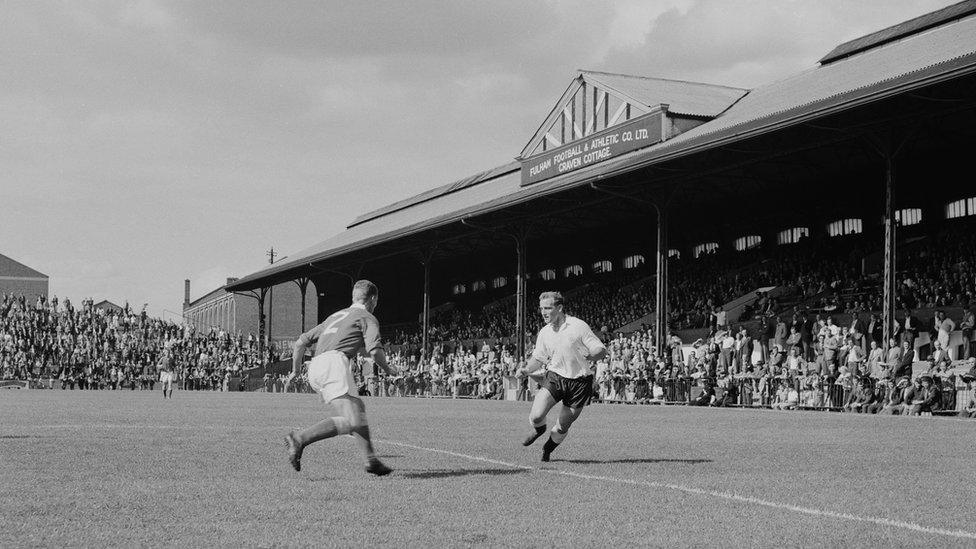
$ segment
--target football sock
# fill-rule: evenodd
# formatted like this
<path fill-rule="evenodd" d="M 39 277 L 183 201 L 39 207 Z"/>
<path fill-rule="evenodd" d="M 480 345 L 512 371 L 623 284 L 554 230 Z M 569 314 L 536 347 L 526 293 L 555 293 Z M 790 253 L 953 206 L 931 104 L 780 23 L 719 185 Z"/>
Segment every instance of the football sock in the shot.
<path fill-rule="evenodd" d="M 371 442 L 370 431 L 368 424 L 364 424 L 351 430 L 353 434 L 359 443 L 363 451 L 366 456 L 367 460 L 375 459 L 375 451 Z"/>
<path fill-rule="evenodd" d="M 530 425 L 536 432 L 540 433 L 546 429 L 546 417 L 544 416 L 535 421 L 530 418 Z"/>
<path fill-rule="evenodd" d="M 548 462 L 551 452 L 560 444 L 553 441 L 552 435 L 545 443 L 543 448 L 543 452 L 542 461 Z"/>
<path fill-rule="evenodd" d="M 302 447 L 306 446 L 317 441 L 333 437 L 340 434 L 345 434 L 349 432 L 349 423 L 346 418 L 338 417 L 328 418 L 296 434 L 296 438 Z"/>

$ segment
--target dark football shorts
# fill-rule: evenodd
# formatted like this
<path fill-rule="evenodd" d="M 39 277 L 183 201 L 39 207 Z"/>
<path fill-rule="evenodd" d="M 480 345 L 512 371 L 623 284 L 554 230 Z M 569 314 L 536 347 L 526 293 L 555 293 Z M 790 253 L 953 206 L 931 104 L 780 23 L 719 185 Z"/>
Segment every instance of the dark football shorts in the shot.
<path fill-rule="evenodd" d="M 589 404 L 593 393 L 593 384 L 594 376 L 590 375 L 577 378 L 565 378 L 551 371 L 547 371 L 544 379 L 543 386 L 548 391 L 555 401 L 559 402 L 568 407 L 579 408 Z"/>

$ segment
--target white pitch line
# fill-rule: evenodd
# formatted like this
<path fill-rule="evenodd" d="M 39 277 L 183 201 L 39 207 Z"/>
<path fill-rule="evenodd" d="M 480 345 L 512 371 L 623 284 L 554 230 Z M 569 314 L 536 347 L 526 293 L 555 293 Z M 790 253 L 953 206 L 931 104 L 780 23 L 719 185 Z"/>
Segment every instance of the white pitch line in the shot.
<path fill-rule="evenodd" d="M 754 497 L 687 486 L 655 482 L 585 474 L 557 469 L 545 469 L 522 465 L 484 457 L 386 440 L 375 440 L 375 442 L 453 456 L 470 460 L 502 465 L 515 469 L 527 470 L 573 477 L 588 480 L 594 480 L 645 487 L 673 490 L 689 494 L 705 496 L 756 505 L 808 515 L 881 525 L 930 534 L 935 534 L 950 537 L 976 540 L 976 533 L 962 530 L 949 530 L 884 518 L 857 515 L 770 501 Z"/>

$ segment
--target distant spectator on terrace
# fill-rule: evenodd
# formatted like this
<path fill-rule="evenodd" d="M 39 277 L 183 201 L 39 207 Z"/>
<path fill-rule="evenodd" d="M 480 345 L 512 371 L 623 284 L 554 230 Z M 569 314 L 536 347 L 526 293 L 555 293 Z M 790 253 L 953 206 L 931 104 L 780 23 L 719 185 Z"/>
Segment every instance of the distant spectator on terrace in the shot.
<path fill-rule="evenodd" d="M 914 342 L 918 335 L 919 330 L 921 326 L 920 322 L 912 313 L 911 309 L 905 307 L 904 315 L 902 319 L 896 323 L 896 332 L 900 333 L 900 340 L 903 342 L 908 342 L 909 347 L 914 347 Z"/>
<path fill-rule="evenodd" d="M 883 350 L 879 347 L 878 342 L 872 339 L 870 342 L 870 348 L 866 365 L 867 372 L 872 378 L 879 379 L 884 377 L 884 361 Z"/>
<path fill-rule="evenodd" d="M 967 308 L 964 312 L 960 327 L 962 331 L 963 341 L 963 359 L 967 360 L 971 357 L 972 351 L 972 340 L 973 330 L 976 325 L 976 316 L 971 308 Z"/>
<path fill-rule="evenodd" d="M 786 322 L 783 320 L 782 315 L 776 318 L 776 322 L 774 334 L 774 338 L 775 344 L 780 346 L 780 348 L 785 349 L 787 345 L 787 338 L 789 334 Z"/>
<path fill-rule="evenodd" d="M 853 339 L 853 344 L 859 346 L 866 354 L 866 340 L 867 326 L 861 318 L 859 312 L 854 312 L 852 315 L 852 321 L 848 331 L 849 335 Z"/>
<path fill-rule="evenodd" d="M 949 369 L 952 362 L 947 348 L 943 347 L 941 340 L 936 340 L 934 343 L 934 349 L 930 358 L 931 365 L 929 372 L 932 373 L 941 373 Z"/>
<path fill-rule="evenodd" d="M 900 377 L 893 388 L 889 391 L 886 403 L 881 413 L 893 415 L 904 415 L 906 410 L 906 404 L 911 401 L 914 395 L 914 390 L 911 383 L 907 377 Z"/>
<path fill-rule="evenodd" d="M 928 375 L 920 376 L 921 386 L 920 394 L 916 394 L 912 404 L 910 415 L 917 416 L 926 413 L 930 413 L 941 409 L 942 397 L 941 384 L 934 381 L 932 377 Z"/>
<path fill-rule="evenodd" d="M 895 378 L 906 377 L 912 377 L 912 368 L 915 361 L 915 352 L 908 340 L 902 340 L 902 352 L 893 374 Z"/>
<path fill-rule="evenodd" d="M 942 310 L 937 310 L 933 322 L 933 331 L 937 334 L 936 341 L 941 344 L 942 349 L 949 349 L 949 341 L 951 332 L 954 331 L 956 326 L 954 321 L 947 317 L 946 313 Z"/>
<path fill-rule="evenodd" d="M 877 314 L 871 314 L 867 329 L 867 336 L 869 340 L 877 343 L 879 348 L 883 340 L 883 324 Z"/>

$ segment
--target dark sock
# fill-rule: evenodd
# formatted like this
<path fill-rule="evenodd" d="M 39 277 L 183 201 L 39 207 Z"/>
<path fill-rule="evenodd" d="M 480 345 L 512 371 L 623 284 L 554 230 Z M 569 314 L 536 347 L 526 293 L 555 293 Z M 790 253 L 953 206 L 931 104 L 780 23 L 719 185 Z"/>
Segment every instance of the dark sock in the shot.
<path fill-rule="evenodd" d="M 553 441 L 551 437 L 547 439 L 547 440 L 543 448 L 543 452 L 547 455 L 551 453 L 559 444 Z"/>
<path fill-rule="evenodd" d="M 299 444 L 304 447 L 314 442 L 336 436 L 338 432 L 335 422 L 330 417 L 300 432 L 296 433 L 295 437 Z"/>
<path fill-rule="evenodd" d="M 352 429 L 352 433 L 359 443 L 363 451 L 366 456 L 367 460 L 375 458 L 375 451 L 371 442 L 370 430 L 368 425 L 364 425 Z"/>
<path fill-rule="evenodd" d="M 547 426 L 544 422 L 542 425 L 538 426 L 535 427 L 535 431 L 537 435 L 541 435 L 547 428 Z"/>

